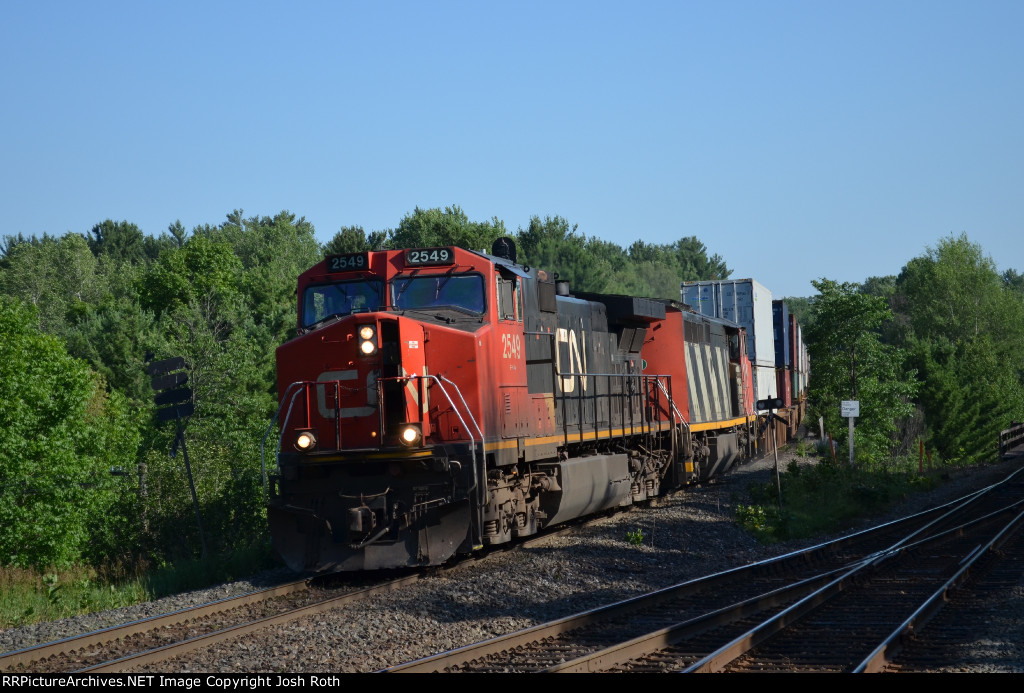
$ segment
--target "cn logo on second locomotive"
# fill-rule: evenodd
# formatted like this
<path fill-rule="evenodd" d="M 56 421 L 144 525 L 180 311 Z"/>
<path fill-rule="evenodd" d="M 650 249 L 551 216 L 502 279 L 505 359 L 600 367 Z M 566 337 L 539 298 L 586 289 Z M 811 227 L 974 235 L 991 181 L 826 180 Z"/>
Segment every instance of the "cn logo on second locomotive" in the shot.
<path fill-rule="evenodd" d="M 576 331 L 571 329 L 558 328 L 556 336 L 558 344 L 556 346 L 556 368 L 558 373 L 562 373 L 561 344 L 566 344 L 568 352 L 568 366 L 567 371 L 575 375 L 560 376 L 560 385 L 562 393 L 572 393 L 575 389 L 576 378 L 579 378 L 581 388 L 585 393 L 587 389 L 586 336 L 585 332 L 581 334 L 582 349 L 577 339 Z"/>

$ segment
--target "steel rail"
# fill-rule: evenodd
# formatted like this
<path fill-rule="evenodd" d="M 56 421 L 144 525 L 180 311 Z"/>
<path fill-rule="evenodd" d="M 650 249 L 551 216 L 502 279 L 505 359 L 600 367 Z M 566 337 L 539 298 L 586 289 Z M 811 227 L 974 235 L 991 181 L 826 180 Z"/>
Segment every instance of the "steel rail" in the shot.
<path fill-rule="evenodd" d="M 841 569 L 834 569 L 780 588 L 764 593 L 698 617 L 639 636 L 629 641 L 608 647 L 545 669 L 543 673 L 589 673 L 600 672 L 716 628 L 765 611 L 785 605 L 805 596 L 832 579 Z"/>
<path fill-rule="evenodd" d="M 630 641 L 616 644 L 546 669 L 544 673 L 590 673 L 604 671 L 693 638 L 713 628 L 729 624 L 780 605 L 788 599 L 790 603 L 811 596 L 811 592 L 829 586 L 840 572 L 863 568 L 895 553 L 910 550 L 934 541 L 941 537 L 958 534 L 971 525 L 977 524 L 1021 505 L 1024 501 L 1020 501 L 959 526 L 895 550 L 887 549 L 868 556 L 848 567 L 833 570 L 716 611 L 638 636 Z M 751 629 L 728 644 L 741 653 L 764 639 L 757 629 Z M 724 649 L 718 651 L 727 655 L 733 652 Z M 898 631 L 890 639 L 899 637 Z"/>
<path fill-rule="evenodd" d="M 311 578 L 297 581 L 143 619 L 10 652 L 0 656 L 0 671 L 11 671 L 52 657 L 134 636 L 142 635 L 164 628 L 183 624 L 189 621 L 222 613 L 272 598 L 302 591 L 310 585 Z M 275 625 L 316 612 L 316 608 L 332 608 L 405 586 L 426 576 L 421 572 L 382 584 L 358 590 L 259 620 L 214 631 L 191 639 L 132 654 L 78 670 L 84 672 L 121 671 L 130 666 L 141 666 L 165 660 L 175 656 L 265 627 Z M 489 556 L 513 550 L 527 549 L 555 538 L 577 531 L 580 525 L 570 524 L 527 538 L 513 546 L 500 546 L 482 556 L 472 556 L 444 569 L 452 571 L 487 560 Z M 585 524 L 601 521 L 602 517 L 589 519 Z"/>
<path fill-rule="evenodd" d="M 653 592 L 633 597 L 518 631 L 380 670 L 376 673 L 416 673 L 440 671 L 481 657 L 497 648 L 511 650 L 543 639 L 557 636 L 590 624 L 633 613 L 639 604 L 650 605 L 696 593 L 758 572 L 775 570 L 788 564 L 803 564 L 824 558 L 845 546 L 896 530 L 905 525 L 913 525 L 944 509 L 946 505 L 873 527 L 833 540 L 778 556 L 666 587 Z M 869 554 L 873 559 L 886 548 Z"/>
<path fill-rule="evenodd" d="M 936 543 L 945 539 L 962 535 L 964 529 L 990 520 L 997 515 L 1014 509 L 1024 503 L 1022 500 L 957 527 L 952 528 L 914 543 L 902 543 L 898 548 L 894 548 L 869 557 L 815 592 L 808 595 L 776 615 L 741 634 L 711 653 L 683 669 L 683 673 L 709 673 L 723 670 L 727 665 L 779 632 L 809 615 L 841 593 L 858 586 L 862 576 L 886 561 L 927 544 Z M 977 548 L 961 559 L 965 561 L 977 552 Z"/>
<path fill-rule="evenodd" d="M 300 608 L 216 631 L 180 642 L 167 645 L 77 670 L 75 673 L 105 673 L 122 672 L 131 667 L 137 667 L 168 660 L 174 657 L 264 628 L 335 608 L 403 587 L 422 578 L 422 574 L 418 573 L 377 585 L 323 600 Z"/>
<path fill-rule="evenodd" d="M 309 580 L 305 579 L 255 591 L 122 624 L 6 653 L 0 656 L 0 670 L 8 670 L 86 647 L 90 647 L 149 632 L 159 628 L 178 625 L 199 618 L 203 618 L 276 597 L 304 591 L 309 587 Z"/>
<path fill-rule="evenodd" d="M 885 543 L 882 548 L 867 551 L 857 559 L 823 574 L 830 576 L 829 584 L 851 579 L 862 566 L 874 563 L 945 535 L 953 535 L 963 530 L 962 513 L 969 512 L 978 500 L 1014 478 L 1016 472 L 1002 481 L 925 511 L 866 529 L 838 539 L 763 561 L 684 583 L 523 630 L 381 670 L 381 673 L 404 672 L 457 671 L 466 663 L 483 660 L 496 651 L 512 651 L 547 638 L 557 638 L 563 634 L 599 621 L 630 614 L 641 601 L 667 599 L 708 588 L 714 581 L 746 573 L 756 575 L 753 571 L 775 564 L 779 566 L 790 560 L 811 561 L 816 554 L 824 555 L 848 544 L 905 531 L 894 543 Z M 592 663 L 604 658 L 608 661 L 622 657 L 610 648 L 554 667 L 545 671 L 593 671 L 597 665 Z M 680 623 L 634 639 L 676 637 L 673 628 L 684 628 Z M 762 595 L 741 601 L 744 606 L 734 605 L 732 613 L 746 615 L 749 604 L 766 596 Z M 695 622 L 702 618 L 721 619 L 728 608 L 683 623 Z M 995 513 L 988 513 L 966 524 L 982 522 Z M 802 584 L 807 585 L 816 579 L 808 578 Z M 952 521 L 959 523 L 957 527 L 949 527 Z M 1005 512 L 1015 504 L 996 512 Z"/>
<path fill-rule="evenodd" d="M 76 673 L 91 672 L 95 673 L 124 671 L 129 667 L 136 667 L 161 662 L 197 649 L 235 638 L 260 629 L 284 623 L 306 616 L 339 607 L 410 585 L 424 578 L 427 573 L 419 572 L 381 584 L 361 589 L 278 614 L 216 631 L 184 641 L 159 647 L 80 669 Z M 561 527 L 548 533 L 531 537 L 514 547 L 502 547 L 481 557 L 474 557 L 450 566 L 446 570 L 455 571 L 487 559 L 490 555 L 532 546 L 573 532 L 578 527 Z"/>
<path fill-rule="evenodd" d="M 1024 523 L 1024 513 L 1020 513 L 1009 522 L 983 546 L 978 548 L 961 567 L 888 637 L 854 669 L 852 673 L 877 673 L 883 671 L 902 650 L 903 640 L 922 628 L 941 610 L 948 600 L 949 592 L 965 582 L 980 559 L 995 551 L 1019 531 Z"/>

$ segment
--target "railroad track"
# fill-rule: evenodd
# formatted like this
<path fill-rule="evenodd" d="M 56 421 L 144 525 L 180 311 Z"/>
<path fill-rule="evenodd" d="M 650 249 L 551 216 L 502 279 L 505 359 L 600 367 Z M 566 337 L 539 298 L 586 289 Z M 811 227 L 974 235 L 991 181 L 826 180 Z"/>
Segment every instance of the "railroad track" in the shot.
<path fill-rule="evenodd" d="M 0 671 L 5 673 L 116 672 L 165 660 L 220 641 L 242 636 L 249 632 L 364 599 L 401 587 L 420 578 L 418 573 L 367 585 L 347 585 L 324 588 L 321 581 L 310 579 L 297 581 L 220 600 L 0 655 Z"/>
<path fill-rule="evenodd" d="M 943 609 L 926 614 L 930 619 L 921 618 L 911 630 L 901 632 L 899 639 L 886 654 L 887 663 L 883 672 L 910 672 L 963 671 L 967 666 L 988 672 L 999 671 L 1020 672 L 1024 666 L 1024 643 L 1020 642 L 1022 612 L 1012 606 L 1018 601 L 1024 579 L 1024 533 L 1018 533 L 999 548 L 998 553 L 987 552 L 969 575 L 964 589 L 953 590 L 944 595 L 947 602 Z M 1008 660 L 1014 663 L 1007 666 L 1002 663 Z"/>
<path fill-rule="evenodd" d="M 1018 472 L 1001 482 L 945 506 L 833 542 L 686 583 L 491 640 L 383 670 L 387 672 L 555 671 L 879 671 L 897 654 L 908 633 L 932 617 L 953 587 L 962 583 L 975 565 L 1006 543 L 1020 525 L 1024 473 Z"/>
<path fill-rule="evenodd" d="M 603 517 L 599 516 L 590 520 L 569 524 L 511 545 L 497 547 L 485 553 L 442 568 L 410 572 L 391 579 L 357 578 L 341 574 L 300 580 L 204 604 L 6 653 L 0 655 L 0 673 L 108 673 L 128 671 L 165 661 L 220 642 L 239 638 L 249 633 L 348 605 L 407 586 L 435 574 L 457 571 L 504 552 L 530 548 L 556 537 L 568 534 Z"/>

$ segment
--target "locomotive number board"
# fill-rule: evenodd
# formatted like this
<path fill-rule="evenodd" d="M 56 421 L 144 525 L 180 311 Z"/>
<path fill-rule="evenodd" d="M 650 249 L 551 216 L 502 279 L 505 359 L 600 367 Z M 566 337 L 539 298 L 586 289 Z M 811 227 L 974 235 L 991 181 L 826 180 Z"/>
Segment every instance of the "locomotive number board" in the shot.
<path fill-rule="evenodd" d="M 326 257 L 327 267 L 327 272 L 340 272 L 364 270 L 369 270 L 368 254 L 364 252 L 361 253 L 355 253 L 335 255 L 330 255 Z"/>
<path fill-rule="evenodd" d="M 405 266 L 444 265 L 450 265 L 455 263 L 455 255 L 453 249 L 449 247 L 441 247 L 437 248 L 408 249 L 405 253 Z"/>

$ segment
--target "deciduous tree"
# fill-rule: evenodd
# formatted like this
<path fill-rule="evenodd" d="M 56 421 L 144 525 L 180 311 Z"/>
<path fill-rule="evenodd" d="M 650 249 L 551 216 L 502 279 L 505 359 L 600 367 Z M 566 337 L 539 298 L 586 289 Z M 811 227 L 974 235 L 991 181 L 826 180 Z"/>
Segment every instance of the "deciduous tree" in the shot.
<path fill-rule="evenodd" d="M 813 371 L 808 392 L 812 419 L 823 418 L 827 429 L 841 442 L 847 439 L 847 422 L 840 418 L 840 403 L 844 400 L 860 400 L 860 415 L 855 424 L 856 447 L 865 458 L 880 462 L 885 461 L 899 444 L 892 435 L 898 430 L 898 422 L 913 412 L 912 400 L 917 390 L 915 373 L 903 371 L 904 355 L 900 349 L 881 343 L 878 327 L 892 315 L 884 299 L 863 293 L 857 285 L 822 279 L 812 282 L 819 294 L 812 298 L 813 321 L 805 333 Z"/>
<path fill-rule="evenodd" d="M 68 355 L 58 339 L 41 333 L 36 326 L 34 311 L 15 300 L 0 295 L 0 427 L 0 563 L 41 568 L 66 565 L 88 557 L 96 561 L 113 548 L 108 540 L 116 528 L 130 523 L 123 512 L 127 487 L 109 472 L 134 459 L 139 439 L 137 416 L 117 391 L 107 392 L 103 382 L 85 363 Z"/>

